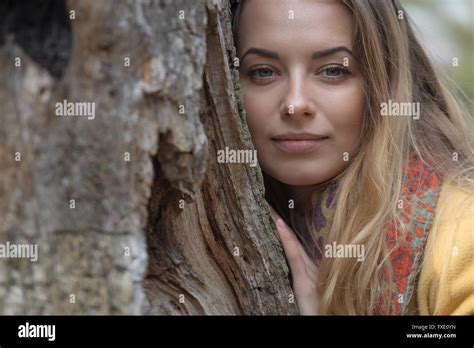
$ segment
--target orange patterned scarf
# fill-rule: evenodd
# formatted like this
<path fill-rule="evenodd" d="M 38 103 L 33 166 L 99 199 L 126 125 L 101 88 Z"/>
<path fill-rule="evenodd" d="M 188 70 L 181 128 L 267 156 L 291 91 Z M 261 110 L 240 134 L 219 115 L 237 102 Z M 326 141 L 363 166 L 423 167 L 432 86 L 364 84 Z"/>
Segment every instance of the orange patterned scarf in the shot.
<path fill-rule="evenodd" d="M 406 315 L 408 303 L 413 293 L 416 283 L 416 278 L 419 272 L 426 242 L 434 216 L 437 201 L 441 186 L 441 179 L 430 166 L 412 154 L 405 168 L 399 206 L 403 211 L 400 218 L 404 225 L 404 230 L 399 224 L 392 222 L 387 225 L 386 238 L 390 261 L 392 268 L 392 289 L 388 288 L 386 293 L 381 295 L 379 299 L 376 314 L 383 315 Z M 335 208 L 335 200 L 338 185 L 335 181 L 321 194 L 314 194 L 312 198 L 313 207 L 312 218 L 312 224 L 316 238 L 317 244 L 315 253 L 317 261 L 321 260 L 323 256 L 322 252 L 331 226 L 332 218 Z M 386 273 L 384 277 L 387 284 L 389 279 Z M 386 311 L 387 304 L 390 309 Z"/>

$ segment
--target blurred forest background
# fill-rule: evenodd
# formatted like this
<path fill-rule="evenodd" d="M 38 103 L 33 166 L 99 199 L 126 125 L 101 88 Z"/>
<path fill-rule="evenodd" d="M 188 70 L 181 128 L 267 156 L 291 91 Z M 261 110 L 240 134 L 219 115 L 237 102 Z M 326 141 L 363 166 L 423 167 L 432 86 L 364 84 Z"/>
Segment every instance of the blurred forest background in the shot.
<path fill-rule="evenodd" d="M 473 109 L 474 91 L 474 0 L 400 0 L 414 23 L 415 30 L 423 46 L 428 52 L 430 58 L 443 78 L 448 81 L 448 86 L 457 87 L 461 90 L 454 89 L 453 92 L 467 103 L 471 110 Z M 458 60 L 458 66 L 453 66 L 453 60 L 456 56 Z"/>

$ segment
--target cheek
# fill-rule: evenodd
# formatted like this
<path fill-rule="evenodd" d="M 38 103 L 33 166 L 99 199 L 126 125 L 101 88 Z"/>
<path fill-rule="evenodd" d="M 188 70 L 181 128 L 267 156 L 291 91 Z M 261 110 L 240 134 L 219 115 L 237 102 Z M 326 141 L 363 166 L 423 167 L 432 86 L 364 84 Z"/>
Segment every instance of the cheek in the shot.
<path fill-rule="evenodd" d="M 361 86 L 355 85 L 338 91 L 325 99 L 325 106 L 327 118 L 334 133 L 334 139 L 341 151 L 353 152 L 357 146 L 359 139 L 362 126 L 364 106 L 364 96 Z"/>
<path fill-rule="evenodd" d="M 243 96 L 244 106 L 246 113 L 246 118 L 249 129 L 254 143 L 257 148 L 258 146 L 258 142 L 264 138 L 265 130 L 268 123 L 268 117 L 270 105 L 264 101 L 267 99 L 261 97 L 254 93 L 247 93 L 246 94 L 244 90 Z"/>

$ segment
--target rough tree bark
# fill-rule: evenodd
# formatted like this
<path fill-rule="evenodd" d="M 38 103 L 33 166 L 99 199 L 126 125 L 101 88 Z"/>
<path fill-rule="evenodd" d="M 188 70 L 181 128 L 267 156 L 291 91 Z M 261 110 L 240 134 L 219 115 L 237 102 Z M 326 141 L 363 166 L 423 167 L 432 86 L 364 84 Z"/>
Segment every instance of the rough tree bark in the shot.
<path fill-rule="evenodd" d="M 242 108 L 236 71 L 231 64 L 234 54 L 228 0 L 177 1 L 139 0 L 69 0 L 65 6 L 60 1 L 24 2 L 7 1 L 0 10 L 0 74 L 2 82 L 0 86 L 0 244 L 38 244 L 39 260 L 0 258 L 0 314 L 297 314 L 297 309 L 292 300 L 287 266 L 264 199 L 262 178 L 259 169 L 246 164 L 218 163 L 216 154 L 219 149 L 253 149 Z M 95 118 L 77 117 L 57 117 L 54 104 L 65 99 L 74 102 L 95 102 Z M 25 8 L 34 17 L 24 22 Z"/>

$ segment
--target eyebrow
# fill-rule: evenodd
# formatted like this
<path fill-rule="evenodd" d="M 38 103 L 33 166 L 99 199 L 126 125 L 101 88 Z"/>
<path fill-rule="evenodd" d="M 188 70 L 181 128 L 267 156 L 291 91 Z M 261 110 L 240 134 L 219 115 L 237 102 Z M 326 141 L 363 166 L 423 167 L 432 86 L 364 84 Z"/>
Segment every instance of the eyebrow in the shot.
<path fill-rule="evenodd" d="M 337 53 L 337 52 L 344 51 L 352 55 L 352 51 L 348 48 L 344 46 L 338 46 L 336 47 L 330 48 L 314 52 L 311 56 L 311 59 L 318 59 Z M 265 57 L 273 59 L 279 59 L 278 53 L 264 49 L 260 48 L 251 47 L 245 52 L 240 60 L 243 61 L 245 57 L 249 54 L 254 54 Z"/>

